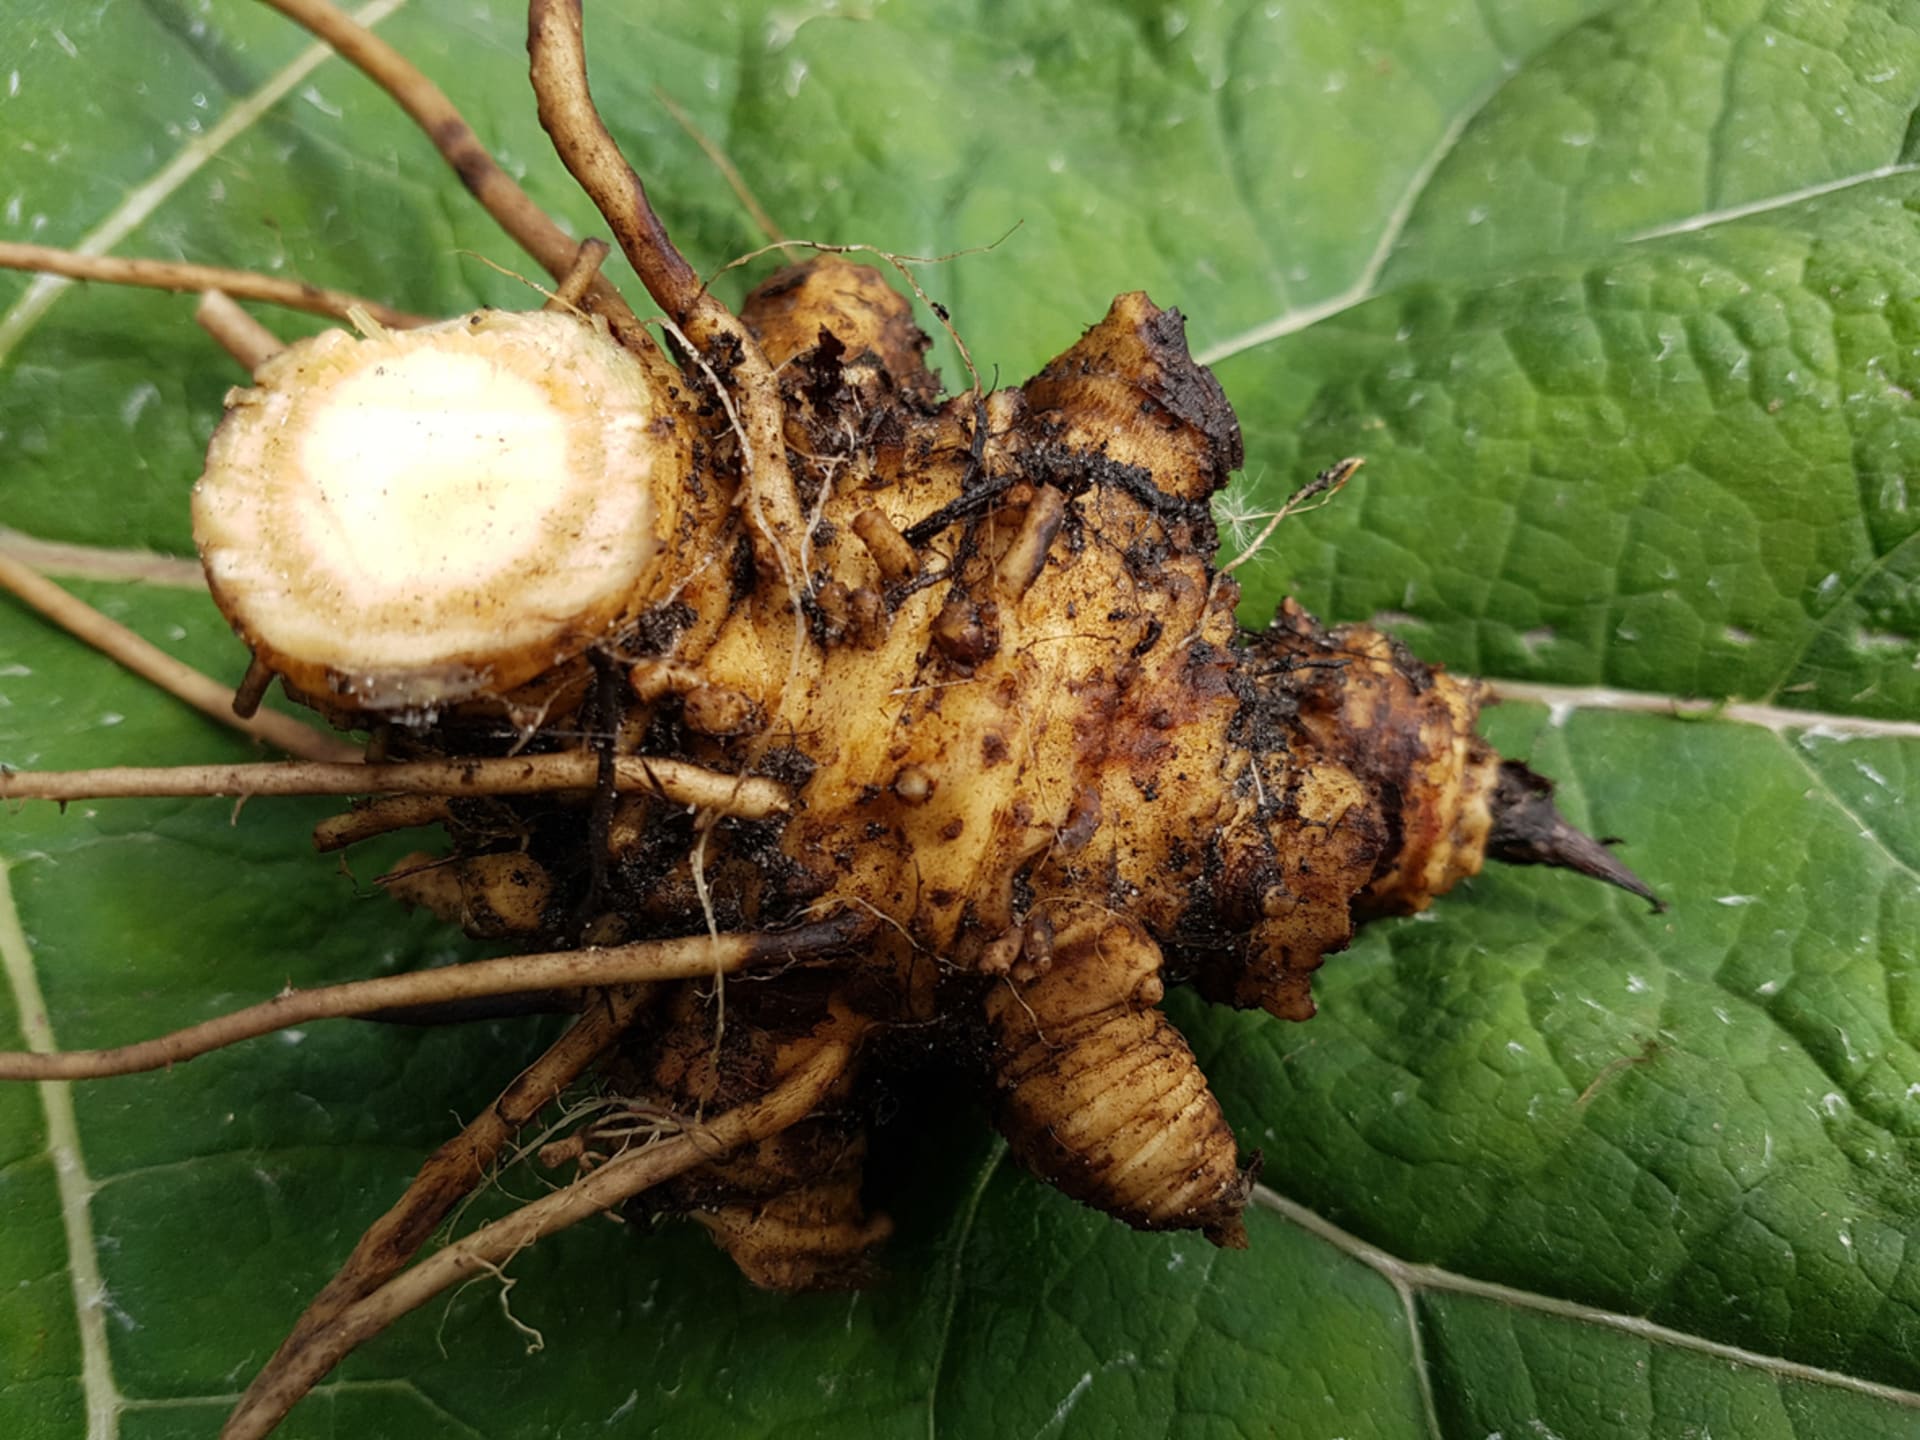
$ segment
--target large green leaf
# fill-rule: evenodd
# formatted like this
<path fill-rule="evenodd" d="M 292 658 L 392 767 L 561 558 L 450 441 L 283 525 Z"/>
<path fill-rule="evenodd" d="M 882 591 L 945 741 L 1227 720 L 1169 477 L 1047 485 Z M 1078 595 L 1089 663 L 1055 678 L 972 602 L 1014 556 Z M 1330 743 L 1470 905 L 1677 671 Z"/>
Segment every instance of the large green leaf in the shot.
<path fill-rule="evenodd" d="M 1247 1253 L 1124 1231 L 1017 1174 L 970 1110 L 918 1108 L 888 1188 L 903 1229 L 887 1282 L 854 1298 L 757 1295 L 693 1234 L 583 1226 L 516 1259 L 509 1308 L 546 1341 L 532 1359 L 491 1284 L 416 1316 L 360 1354 L 289 1422 L 290 1433 L 1470 1436 L 1894 1436 L 1920 1432 L 1920 959 L 1919 505 L 1906 474 L 1920 380 L 1920 174 L 1909 173 L 1920 72 L 1920 4 L 1584 0 L 839 7 L 595 1 L 589 31 L 601 101 L 696 264 L 711 269 L 760 240 L 723 182 L 651 92 L 664 88 L 721 144 L 790 232 L 926 255 L 1008 239 L 922 275 L 984 364 L 1023 377 L 1130 287 L 1183 307 L 1247 423 L 1249 475 L 1226 500 L 1236 539 L 1319 464 L 1358 452 L 1370 465 L 1335 505 L 1289 523 L 1248 567 L 1250 623 L 1286 588 L 1335 617 L 1380 617 L 1427 655 L 1547 694 L 1492 716 L 1495 740 L 1558 777 L 1575 818 L 1632 836 L 1632 860 L 1674 904 L 1665 917 L 1559 874 L 1491 874 L 1420 919 L 1379 926 L 1325 971 L 1311 1025 L 1178 1007 L 1267 1182 Z M 0 1434 L 205 1435 L 314 1289 L 436 1140 L 501 1086 L 540 1038 L 512 1025 L 412 1034 L 333 1024 L 122 1082 L 0 1089 Z M 373 87 L 244 0 L 150 0 L 88 9 L 17 0 L 0 13 L 0 237 L 269 268 L 443 313 L 527 296 L 481 258 L 525 269 Z M 314 806 L 121 802 L 0 818 L 0 1043 L 105 1044 L 195 1020 L 280 988 L 445 959 L 457 941 L 394 908 L 306 848 Z M 238 651 L 201 594 L 132 578 L 135 546 L 186 553 L 185 494 L 232 371 L 170 297 L 0 279 L 0 524 L 97 549 L 65 561 L 83 594 L 214 673 L 235 674 Z M 49 766 L 240 756 L 244 748 L 13 608 L 0 610 L 0 762 Z M 543 204 L 591 227 L 532 118 L 512 7 L 388 0 L 381 29 L 431 70 Z M 1751 701 L 1740 722 L 1660 716 L 1661 697 Z"/>

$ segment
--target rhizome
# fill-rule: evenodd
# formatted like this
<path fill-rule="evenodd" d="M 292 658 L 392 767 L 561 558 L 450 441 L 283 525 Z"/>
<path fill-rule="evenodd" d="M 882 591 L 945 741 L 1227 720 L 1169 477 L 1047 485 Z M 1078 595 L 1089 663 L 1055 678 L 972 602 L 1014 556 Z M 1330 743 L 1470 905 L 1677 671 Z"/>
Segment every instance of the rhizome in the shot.
<path fill-rule="evenodd" d="M 1290 603 L 1258 634 L 1242 634 L 1208 504 L 1243 460 L 1237 419 L 1215 379 L 1188 355 L 1181 316 L 1134 292 L 1023 386 L 942 394 L 908 300 L 865 256 L 818 252 L 775 273 L 730 312 L 675 249 L 589 95 L 578 0 L 534 0 L 528 39 L 539 119 L 663 316 L 655 332 L 600 272 L 609 246 L 568 236 L 493 159 L 435 85 L 377 37 L 320 0 L 268 0 L 372 76 L 421 124 L 480 203 L 553 279 L 545 306 L 424 321 L 363 299 L 250 273 L 0 246 L 0 262 L 70 276 L 201 292 L 201 323 L 255 379 L 231 396 L 194 497 L 194 531 L 211 589 L 251 658 L 237 693 L 165 665 L 11 559 L 8 586 L 81 635 L 299 758 L 267 765 L 5 774 L 6 798 L 327 794 L 361 797 L 315 833 L 323 851 L 419 831 L 423 848 L 383 878 L 393 896 L 523 953 L 286 993 L 181 1031 L 107 1050 L 0 1055 L 0 1078 L 87 1079 L 172 1066 L 231 1043 L 341 1015 L 429 1023 L 558 1011 L 574 1018 L 547 1051 L 428 1161 L 316 1297 L 237 1403 L 225 1434 L 263 1435 L 362 1341 L 452 1286 L 499 1270 L 540 1237 L 605 1212 L 693 1220 L 760 1286 L 786 1290 L 861 1286 L 881 1274 L 891 1222 L 866 1192 L 870 1140 L 904 1094 L 929 1107 L 928 1074 L 985 1102 L 1016 1159 L 1069 1194 L 1141 1229 L 1190 1229 L 1235 1247 L 1258 1156 L 1243 1153 L 1161 999 L 1178 982 L 1217 1002 L 1307 1019 L 1311 973 L 1369 917 L 1416 912 L 1490 858 L 1571 866 L 1646 896 L 1640 881 L 1553 811 L 1550 785 L 1476 737 L 1480 692 L 1365 626 L 1325 627 Z M 417 1259 L 446 1218 L 533 1132 L 553 1190 Z M 287 346 L 234 300 L 262 300 L 340 317 L 353 327 Z M 353 739 L 340 740 L 258 710 L 274 681 Z M 535 1124 L 551 1103 L 586 1083 L 598 1099 L 558 1132 Z M 1302 493 L 1336 490 L 1358 462 L 1340 461 Z"/>

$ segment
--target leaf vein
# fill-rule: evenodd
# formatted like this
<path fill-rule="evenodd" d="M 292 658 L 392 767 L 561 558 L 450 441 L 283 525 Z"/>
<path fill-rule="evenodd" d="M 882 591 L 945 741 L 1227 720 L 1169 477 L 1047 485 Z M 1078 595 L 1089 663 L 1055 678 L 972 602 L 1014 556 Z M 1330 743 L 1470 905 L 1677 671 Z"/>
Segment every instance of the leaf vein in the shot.
<path fill-rule="evenodd" d="M 1920 171 L 1920 163 L 1893 162 L 1872 169 L 1709 211 L 1638 231 L 1625 238 L 1631 244 L 1708 229 L 1715 226 L 1790 207 L 1799 203 L 1881 180 Z"/>
<path fill-rule="evenodd" d="M 1907 547 L 1920 541 L 1920 529 L 1898 541 L 1867 564 L 1812 627 L 1807 638 L 1781 672 L 1780 677 L 1765 699 L 1770 702 L 1777 697 L 1803 665 L 1822 637 L 1833 632 L 1838 626 L 1829 622 L 1842 615 L 1866 586 L 1884 572 Z"/>
<path fill-rule="evenodd" d="M 1920 722 L 1863 717 L 1782 707 L 1766 702 L 1725 701 L 1600 686 L 1586 686 L 1498 679 L 1490 681 L 1495 699 L 1513 703 L 1536 703 L 1550 707 L 1556 724 L 1577 710 L 1654 714 L 1685 721 L 1720 720 L 1757 726 L 1776 732 L 1811 731 L 1822 735 L 1890 739 L 1920 739 Z"/>
<path fill-rule="evenodd" d="M 116 1440 L 123 1400 L 114 1378 L 105 1325 L 105 1287 L 89 1209 L 94 1188 L 86 1170 L 69 1081 L 38 1082 L 47 1130 L 47 1152 L 52 1159 L 68 1252 L 68 1262 L 82 1362 L 80 1380 L 88 1419 L 87 1440 Z M 0 861 L 0 967 L 5 973 L 28 1050 L 50 1054 L 58 1049 L 36 973 L 34 958 L 14 901 L 7 864 Z"/>
<path fill-rule="evenodd" d="M 1194 358 L 1200 365 L 1211 366 L 1240 353 L 1311 326 L 1361 304 L 1373 296 L 1380 277 L 1418 203 L 1441 164 L 1451 155 L 1465 131 L 1504 85 L 1516 68 L 1509 63 L 1492 83 L 1459 110 L 1414 171 L 1383 225 L 1374 247 L 1355 280 L 1347 288 L 1326 299 L 1304 306 L 1292 307 L 1264 323 L 1199 350 Z"/>
<path fill-rule="evenodd" d="M 1920 880 L 1920 870 L 1893 850 L 1877 830 L 1867 823 L 1858 812 L 1845 801 L 1821 772 L 1802 751 L 1783 735 L 1777 735 L 1782 746 L 1807 773 L 1826 800 L 1838 810 L 1845 819 L 1855 827 L 1860 837 L 1868 841 L 1894 866 L 1916 880 Z"/>
<path fill-rule="evenodd" d="M 183 147 L 149 179 L 129 192 L 122 203 L 72 248 L 81 255 L 104 255 L 122 242 L 225 147 L 248 130 L 334 52 L 325 44 L 317 42 L 221 117 L 219 121 Z M 0 318 L 0 364 L 75 282 L 62 277 L 39 275 Z M 353 16 L 360 23 L 371 28 L 398 10 L 407 0 L 372 0 Z"/>
<path fill-rule="evenodd" d="M 474 1440 L 487 1440 L 483 1433 L 447 1409 L 412 1381 L 404 1378 L 364 1380 L 337 1380 L 316 1385 L 310 1393 L 317 1396 L 397 1393 L 413 1398 L 432 1414 Z M 130 1412 L 161 1411 L 209 1407 L 230 1409 L 243 1398 L 239 1392 L 218 1394 L 128 1398 L 123 1403 L 124 1410 Z"/>
<path fill-rule="evenodd" d="M 1770 1374 L 1780 1380 L 1821 1385 L 1865 1395 L 1909 1409 L 1920 1410 L 1919 1392 L 1689 1334 L 1647 1319 L 1459 1274 L 1437 1266 L 1406 1261 L 1343 1229 L 1321 1215 L 1263 1185 L 1256 1185 L 1253 1198 L 1300 1228 L 1369 1266 L 1393 1284 L 1421 1291 L 1462 1295 L 1557 1318 L 1616 1330 L 1650 1343 L 1698 1352 Z"/>
<path fill-rule="evenodd" d="M 960 1298 L 960 1276 L 968 1241 L 972 1233 L 986 1189 L 1007 1152 L 1005 1141 L 996 1141 L 992 1154 L 985 1164 L 961 1215 L 948 1273 L 948 1291 L 934 1349 L 933 1370 L 927 1385 L 927 1431 L 929 1440 L 938 1440 L 937 1401 L 940 1379 Z"/>

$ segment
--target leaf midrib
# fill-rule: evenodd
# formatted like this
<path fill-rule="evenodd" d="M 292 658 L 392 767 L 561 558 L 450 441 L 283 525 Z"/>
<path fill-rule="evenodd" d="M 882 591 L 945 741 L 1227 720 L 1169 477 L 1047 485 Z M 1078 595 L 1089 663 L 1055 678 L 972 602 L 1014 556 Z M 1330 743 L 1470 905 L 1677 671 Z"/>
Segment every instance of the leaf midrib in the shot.
<path fill-rule="evenodd" d="M 1643 1341 L 1694 1351 L 1788 1380 L 1840 1389 L 1920 1411 L 1920 1393 L 1891 1385 L 1705 1338 L 1639 1317 L 1468 1276 L 1433 1265 L 1407 1261 L 1348 1232 L 1316 1212 L 1263 1185 L 1254 1186 L 1254 1201 L 1382 1275 L 1403 1297 L 1428 1292 L 1461 1295 L 1559 1319 L 1611 1329 Z"/>
<path fill-rule="evenodd" d="M 1520 66 L 1509 62 L 1496 81 L 1470 100 L 1448 124 L 1413 173 L 1385 221 L 1373 247 L 1354 281 L 1338 293 L 1307 305 L 1290 307 L 1267 321 L 1195 351 L 1194 358 L 1200 366 L 1210 366 L 1312 326 L 1364 303 L 1376 294 L 1376 286 L 1406 226 L 1432 178 L 1473 122 Z"/>
<path fill-rule="evenodd" d="M 52 1163 L 67 1246 L 67 1262 L 81 1352 L 81 1386 L 87 1417 L 87 1440 L 116 1440 L 124 1400 L 114 1377 L 106 1329 L 106 1288 L 92 1225 L 91 1200 L 96 1187 L 87 1172 L 69 1081 L 37 1081 L 47 1132 L 46 1154 Z M 0 856 L 0 964 L 13 999 L 26 1049 L 44 1055 L 58 1050 L 29 944 L 13 897 L 8 862 Z"/>

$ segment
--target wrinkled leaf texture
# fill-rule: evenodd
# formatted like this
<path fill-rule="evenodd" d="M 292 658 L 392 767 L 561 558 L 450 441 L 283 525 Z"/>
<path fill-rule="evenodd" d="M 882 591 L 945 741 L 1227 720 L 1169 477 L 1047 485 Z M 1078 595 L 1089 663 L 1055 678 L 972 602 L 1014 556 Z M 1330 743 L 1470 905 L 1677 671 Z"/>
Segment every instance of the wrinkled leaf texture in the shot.
<path fill-rule="evenodd" d="M 1920 959 L 1920 739 L 1920 489 L 1906 471 L 1920 428 L 1920 4 L 1772 0 L 1268 0 L 937 5 L 594 0 L 588 30 L 600 100 L 684 248 L 709 271 L 762 239 L 654 88 L 684 105 L 791 234 L 925 255 L 1002 243 L 920 272 L 986 367 L 1018 380 L 1134 287 L 1181 308 L 1245 420 L 1249 467 L 1222 505 L 1232 550 L 1315 468 L 1354 452 L 1369 465 L 1336 504 L 1289 523 L 1243 572 L 1252 624 L 1286 592 L 1331 618 L 1376 618 L 1429 658 L 1503 681 L 1603 688 L 1590 704 L 1507 704 L 1489 722 L 1498 744 L 1557 777 L 1576 820 L 1630 837 L 1630 859 L 1673 903 L 1665 916 L 1561 874 L 1490 873 L 1421 919 L 1380 925 L 1324 971 L 1311 1025 L 1178 1006 L 1265 1180 L 1246 1253 L 1127 1232 L 1016 1173 L 970 1109 L 916 1112 L 891 1200 L 903 1228 L 886 1283 L 854 1297 L 753 1294 L 696 1234 L 587 1225 L 516 1259 L 508 1307 L 546 1343 L 532 1359 L 491 1282 L 426 1310 L 359 1354 L 288 1422 L 288 1435 L 1274 1436 L 1851 1437 L 1920 1434 Z M 202 1436 L 422 1154 L 507 1080 L 539 1040 L 524 1024 L 413 1034 L 340 1022 L 259 1042 L 151 1078 L 0 1091 L 0 1433 Z M 336 60 L 300 70 L 306 39 L 245 0 L 148 0 L 85 8 L 17 0 L 0 13 L 0 237 L 267 268 L 437 312 L 530 303 L 515 255 L 380 94 Z M 38 990 L 59 1043 L 101 1045 L 189 1022 L 276 990 L 450 958 L 460 942 L 369 892 L 378 854 L 341 873 L 303 838 L 324 805 L 140 802 L 5 814 L 4 1044 L 19 1045 Z M 233 371 L 171 296 L 0 279 L 0 523 L 51 541 L 189 555 L 185 494 Z M 10 606 L 0 610 L 0 761 L 43 766 L 242 757 L 246 749 Z M 584 232 L 594 224 L 534 124 L 515 9 L 503 0 L 383 0 L 381 30 L 436 75 L 532 193 Z M 173 651 L 232 676 L 238 647 L 191 589 L 97 577 L 75 588 Z M 1774 724 L 1649 714 L 1633 697 L 1734 698 L 1773 708 Z"/>

